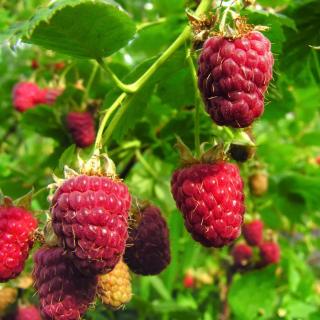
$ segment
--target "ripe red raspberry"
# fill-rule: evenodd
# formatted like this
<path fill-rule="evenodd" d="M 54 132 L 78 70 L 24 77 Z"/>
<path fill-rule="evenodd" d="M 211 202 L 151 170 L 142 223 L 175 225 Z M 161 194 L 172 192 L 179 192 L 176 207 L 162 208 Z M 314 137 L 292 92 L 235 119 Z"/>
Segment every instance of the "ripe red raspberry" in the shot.
<path fill-rule="evenodd" d="M 137 218 L 138 226 L 129 230 L 129 237 L 127 243 L 128 244 L 125 252 L 124 259 L 131 271 L 137 274 L 144 275 L 155 275 L 161 273 L 168 265 L 171 259 L 170 252 L 169 233 L 166 221 L 162 216 L 160 210 L 154 206 L 148 206 L 141 212 L 141 216 Z"/>
<path fill-rule="evenodd" d="M 262 221 L 260 220 L 255 220 L 247 224 L 244 224 L 242 229 L 243 233 L 243 235 L 247 243 L 252 246 L 257 246 L 262 243 L 263 239 L 263 231 L 264 225 Z"/>
<path fill-rule="evenodd" d="M 41 320 L 41 316 L 39 311 L 38 308 L 32 305 L 28 306 L 19 307 L 15 315 L 14 320 Z"/>
<path fill-rule="evenodd" d="M 221 36 L 215 36 L 208 39 L 205 43 L 199 60 L 198 79 L 199 88 L 203 96 L 208 112 L 215 123 L 219 125 L 225 125 L 237 128 L 249 126 L 256 118 L 260 117 L 264 109 L 264 94 L 272 77 L 272 69 L 274 61 L 270 50 L 271 46 L 270 41 L 259 32 L 252 31 L 241 38 L 235 39 L 228 39 Z"/>
<path fill-rule="evenodd" d="M 35 281 L 35 286 L 39 297 L 41 314 L 45 320 L 79 320 L 81 316 L 85 313 L 89 305 L 95 298 L 97 283 L 97 276 L 92 276 L 86 277 L 76 270 L 71 262 L 64 253 L 62 248 L 54 247 L 56 248 L 42 248 L 37 251 L 34 257 L 34 267 L 33 274 Z"/>
<path fill-rule="evenodd" d="M 232 256 L 234 260 L 234 265 L 242 267 L 248 265 L 252 257 L 253 253 L 251 247 L 245 244 L 239 244 L 235 245 L 232 251 Z"/>
<path fill-rule="evenodd" d="M 131 198 L 126 185 L 120 181 L 106 177 L 81 175 L 67 180 L 57 190 L 53 198 L 51 206 L 52 220 L 53 230 L 58 237 L 77 268 L 82 272 L 86 274 L 103 274 L 108 272 L 113 269 L 120 259 L 124 251 L 127 238 L 128 221 L 128 212 L 130 208 Z"/>
<path fill-rule="evenodd" d="M 172 193 L 178 207 L 183 214 L 187 230 L 190 232 L 195 240 L 208 247 L 221 247 L 230 243 L 240 236 L 243 217 L 245 211 L 244 202 L 243 183 L 236 165 L 222 161 L 212 164 L 197 164 L 184 168 L 176 170 L 173 175 L 171 181 Z"/>
<path fill-rule="evenodd" d="M 0 282 L 5 282 L 18 276 L 24 268 L 24 264 L 29 255 L 29 251 L 33 244 L 33 238 L 32 240 L 33 233 L 37 227 L 37 221 L 28 211 L 20 207 L 13 207 L 0 206 Z"/>
<path fill-rule="evenodd" d="M 66 120 L 67 122 L 67 126 L 72 137 L 75 143 L 79 147 L 84 148 L 89 146 L 94 143 L 96 133 L 95 132 L 95 128 L 94 121 L 92 115 L 88 112 L 70 112 L 67 116 Z"/>
<path fill-rule="evenodd" d="M 33 108 L 38 104 L 40 103 L 41 97 L 41 89 L 35 84 L 31 82 L 19 82 L 14 86 L 12 94 L 13 98 L 13 105 L 16 110 L 20 112 L 24 112 L 29 109 Z"/>
<path fill-rule="evenodd" d="M 280 246 L 275 242 L 273 242 L 269 241 L 271 242 L 266 242 L 262 243 L 259 247 L 260 251 L 260 259 L 261 257 L 260 265 L 262 266 L 266 266 L 270 264 L 276 264 L 279 262 L 280 258 Z"/>

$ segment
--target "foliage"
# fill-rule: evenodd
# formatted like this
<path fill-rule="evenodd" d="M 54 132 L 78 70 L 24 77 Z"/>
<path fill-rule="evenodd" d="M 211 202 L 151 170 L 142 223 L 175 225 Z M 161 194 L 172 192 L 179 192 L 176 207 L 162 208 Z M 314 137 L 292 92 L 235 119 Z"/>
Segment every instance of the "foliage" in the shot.
<path fill-rule="evenodd" d="M 187 23 L 185 7 L 196 8 L 196 1 L 142 0 L 119 0 L 122 9 L 112 0 L 61 0 L 48 4 L 47 0 L 5 1 L 0 9 L 0 39 L 2 43 L 2 54 L 0 60 L 0 187 L 4 194 L 16 199 L 32 189 L 39 190 L 52 182 L 52 173 L 61 176 L 64 164 L 72 166 L 76 162 L 77 152 L 65 128 L 65 116 L 69 110 L 77 110 L 85 105 L 96 112 L 96 125 L 122 91 L 112 82 L 110 70 L 98 69 L 89 92 L 85 89 L 96 63 L 93 59 L 104 58 L 112 72 L 125 83 L 133 83 L 146 73 L 184 29 Z M 271 27 L 266 33 L 272 42 L 276 60 L 274 79 L 269 89 L 265 114 L 253 127 L 258 148 L 256 157 L 240 167 L 245 182 L 258 165 L 264 165 L 269 174 L 270 186 L 267 194 L 260 198 L 253 198 L 247 189 L 247 216 L 259 212 L 266 226 L 277 232 L 282 252 L 280 266 L 236 275 L 231 283 L 227 300 L 232 319 L 319 319 L 319 293 L 319 228 L 320 168 L 315 159 L 320 153 L 319 141 L 320 135 L 320 52 L 309 46 L 320 46 L 320 5 L 318 0 L 261 0 L 256 7 L 249 7 L 241 12 L 249 17 L 249 22 Z M 123 310 L 115 312 L 108 311 L 99 304 L 87 314 L 86 319 L 217 319 L 226 301 L 221 293 L 227 282 L 224 264 L 230 260 L 228 248 L 211 250 L 202 248 L 192 240 L 183 227 L 183 221 L 172 200 L 169 183 L 172 171 L 179 165 L 177 151 L 173 148 L 177 134 L 191 148 L 194 142 L 194 122 L 196 90 L 193 85 L 190 67 L 186 59 L 188 49 L 191 45 L 188 33 L 181 44 L 139 87 L 138 93 L 127 93 L 124 101 L 111 116 L 103 138 L 104 148 L 117 165 L 117 172 L 125 181 L 134 195 L 149 200 L 161 207 L 165 214 L 170 228 L 172 263 L 160 276 L 146 277 L 134 277 L 132 302 Z M 14 84 L 23 79 L 33 79 L 42 87 L 64 83 L 66 89 L 54 106 L 41 106 L 19 115 L 12 107 L 11 94 Z M 215 283 L 195 289 L 183 288 L 183 275 L 189 268 L 204 268 L 213 274 Z M 200 141 L 211 141 L 216 137 L 229 139 L 227 132 L 215 126 L 202 109 L 200 115 Z M 44 221 L 43 210 L 48 210 L 47 193 L 43 192 L 33 198 L 32 205 Z M 64 60 L 67 66 L 61 71 L 55 70 L 53 65 Z M 30 66 L 35 58 L 41 66 L 34 71 Z M 34 300 L 33 291 L 25 292 L 25 297 Z M 92 149 L 80 151 L 83 157 L 89 156 Z"/>

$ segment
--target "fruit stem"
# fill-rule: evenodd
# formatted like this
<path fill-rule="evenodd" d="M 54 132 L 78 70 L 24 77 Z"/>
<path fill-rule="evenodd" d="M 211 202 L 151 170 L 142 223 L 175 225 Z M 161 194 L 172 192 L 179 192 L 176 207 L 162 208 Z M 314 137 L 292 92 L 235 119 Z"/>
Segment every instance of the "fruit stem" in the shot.
<path fill-rule="evenodd" d="M 117 99 L 114 103 L 108 110 L 112 113 L 125 98 L 131 93 L 130 97 L 132 98 L 135 92 L 139 91 L 145 84 L 149 79 L 159 68 L 163 64 L 174 54 L 176 50 L 180 48 L 191 35 L 191 29 L 189 25 L 184 28 L 184 29 L 178 37 L 169 47 L 140 78 L 133 83 L 128 85 L 122 83 L 120 79 L 116 76 L 102 59 L 97 59 L 97 61 L 102 68 L 111 76 L 111 78 L 116 84 L 123 92 Z M 122 108 L 118 111 L 111 121 L 106 131 L 104 138 L 105 141 L 108 141 L 118 123 L 123 115 L 129 107 L 129 101 L 126 101 Z M 96 141 L 95 148 L 102 148 L 102 137 L 103 131 L 110 114 L 107 113 L 101 122 L 97 136 Z M 204 14 L 210 7 L 212 0 L 202 0 L 196 11 L 196 15 Z"/>
<path fill-rule="evenodd" d="M 38 190 L 32 194 L 32 198 L 36 198 L 38 195 L 47 190 L 48 192 L 48 187 L 46 186 L 44 187 L 43 187 Z"/>
<path fill-rule="evenodd" d="M 137 26 L 137 32 L 138 32 L 146 28 L 156 25 L 163 23 L 167 21 L 167 18 L 163 17 L 155 21 L 147 22 L 142 23 Z"/>
<path fill-rule="evenodd" d="M 221 21 L 219 27 L 219 31 L 224 34 L 226 21 L 227 16 L 229 11 L 230 11 L 231 7 L 232 4 L 228 6 L 225 10 L 221 19 Z"/>
<path fill-rule="evenodd" d="M 198 86 L 197 75 L 193 59 L 191 52 L 191 50 L 188 50 L 187 54 L 187 58 L 192 76 L 193 83 L 195 92 L 194 103 L 195 103 L 194 124 L 194 134 L 195 150 L 196 156 L 200 156 L 200 107 L 202 103 L 202 101 L 199 93 Z"/>
<path fill-rule="evenodd" d="M 98 69 L 98 65 L 94 60 L 94 65 L 91 72 L 90 76 L 87 83 L 86 88 L 83 95 L 81 105 L 81 109 L 84 110 L 85 110 L 87 101 L 89 96 L 90 91 L 92 86 L 93 81 L 96 75 Z"/>
<path fill-rule="evenodd" d="M 118 78 L 116 74 L 113 73 L 113 72 L 106 62 L 101 58 L 97 58 L 97 60 L 96 60 L 100 66 L 109 76 L 116 86 L 124 92 L 129 93 L 133 93 L 137 90 L 133 87 L 133 84 L 125 84 Z"/>
<path fill-rule="evenodd" d="M 122 102 L 127 96 L 127 94 L 126 93 L 122 93 L 114 102 L 111 106 L 111 107 L 107 109 L 104 116 L 101 121 L 98 132 L 96 138 L 95 145 L 95 149 L 101 149 L 102 147 L 102 138 L 104 129 L 107 122 L 111 115 L 119 106 Z"/>

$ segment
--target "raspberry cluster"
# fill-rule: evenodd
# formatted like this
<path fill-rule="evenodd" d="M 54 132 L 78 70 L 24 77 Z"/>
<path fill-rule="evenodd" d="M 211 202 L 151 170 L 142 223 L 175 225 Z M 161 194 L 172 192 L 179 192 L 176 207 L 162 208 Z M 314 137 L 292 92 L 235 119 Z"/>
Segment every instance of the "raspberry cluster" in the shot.
<path fill-rule="evenodd" d="M 46 104 L 50 105 L 54 104 L 57 98 L 63 92 L 59 89 L 54 89 L 48 88 L 42 89 L 38 87 L 38 85 L 32 82 L 18 82 L 14 87 L 12 93 L 13 105 L 16 110 L 20 112 L 24 112 L 35 107 L 40 104 Z"/>
<path fill-rule="evenodd" d="M 199 59 L 198 80 L 198 84 L 204 100 L 208 112 L 213 120 L 216 124 L 230 126 L 236 128 L 242 128 L 251 125 L 254 120 L 262 115 L 264 108 L 264 94 L 272 77 L 272 69 L 274 61 L 271 51 L 271 45 L 269 40 L 259 32 L 252 31 L 241 37 L 236 39 L 231 39 L 220 36 L 215 36 L 208 39 L 205 43 Z"/>
<path fill-rule="evenodd" d="M 30 212 L 23 208 L 13 206 L 9 207 L 5 206 L 0 206 L 0 282 L 5 282 L 18 276 L 23 270 L 26 259 L 28 258 L 29 252 L 33 244 L 33 234 L 37 226 L 37 222 Z"/>
<path fill-rule="evenodd" d="M 173 175 L 171 181 L 172 193 L 178 207 L 183 214 L 185 225 L 187 229 L 195 240 L 208 247 L 221 247 L 230 243 L 240 236 L 243 217 L 245 211 L 244 202 L 243 184 L 237 165 L 221 161 L 211 164 L 197 164 L 184 168 L 176 170 Z"/>
<path fill-rule="evenodd" d="M 170 252 L 169 233 L 166 221 L 162 216 L 160 209 L 154 206 L 148 206 L 140 212 L 136 218 L 138 226 L 130 228 L 124 259 L 132 272 L 141 275 L 155 275 L 160 273 L 169 265 L 171 258 Z"/>
<path fill-rule="evenodd" d="M 275 241 L 264 240 L 264 236 L 263 232 L 264 226 L 262 220 L 254 220 L 251 222 L 243 225 L 243 235 L 247 243 L 242 243 L 235 245 L 231 253 L 232 257 L 233 257 L 235 266 L 240 267 L 245 267 L 250 264 L 257 268 L 266 266 L 272 264 L 277 264 L 280 259 L 280 246 Z M 259 254 L 259 260 L 254 264 L 253 265 L 254 252 L 255 246 L 258 250 Z"/>

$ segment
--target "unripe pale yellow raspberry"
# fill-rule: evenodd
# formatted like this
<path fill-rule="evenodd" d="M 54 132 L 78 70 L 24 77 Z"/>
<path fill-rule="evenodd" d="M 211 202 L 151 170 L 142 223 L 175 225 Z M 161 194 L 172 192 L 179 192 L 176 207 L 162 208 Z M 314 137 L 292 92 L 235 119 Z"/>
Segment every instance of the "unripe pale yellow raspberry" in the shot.
<path fill-rule="evenodd" d="M 131 300 L 132 294 L 131 279 L 128 266 L 121 260 L 120 261 L 111 272 L 101 276 L 99 276 L 98 285 L 98 294 L 103 303 L 112 309 L 118 309 L 125 305 Z"/>
<path fill-rule="evenodd" d="M 10 306 L 10 305 L 14 304 L 17 298 L 17 290 L 13 288 L 6 287 L 1 289 L 0 290 L 0 318 Z"/>

